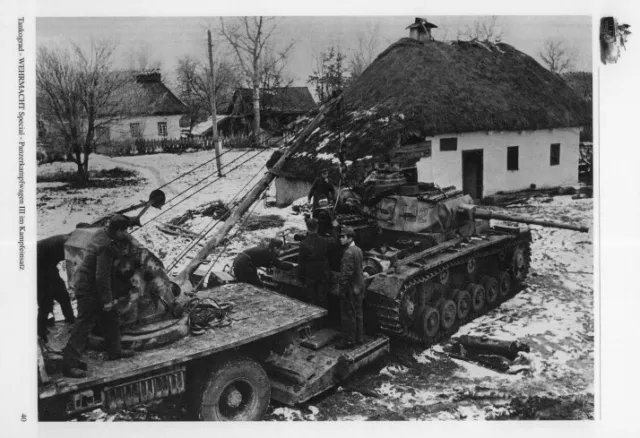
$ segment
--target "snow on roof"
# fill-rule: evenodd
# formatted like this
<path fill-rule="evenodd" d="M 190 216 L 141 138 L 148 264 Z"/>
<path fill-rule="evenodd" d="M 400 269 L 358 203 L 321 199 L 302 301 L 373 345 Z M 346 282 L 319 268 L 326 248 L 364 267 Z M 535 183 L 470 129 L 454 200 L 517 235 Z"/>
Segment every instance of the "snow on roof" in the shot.
<path fill-rule="evenodd" d="M 192 128 L 191 133 L 193 135 L 202 135 L 206 133 L 206 131 L 208 131 L 212 129 L 212 124 L 210 119 L 208 120 L 197 124 Z M 227 118 L 229 116 L 225 115 L 217 115 L 216 118 L 217 123 Z"/>

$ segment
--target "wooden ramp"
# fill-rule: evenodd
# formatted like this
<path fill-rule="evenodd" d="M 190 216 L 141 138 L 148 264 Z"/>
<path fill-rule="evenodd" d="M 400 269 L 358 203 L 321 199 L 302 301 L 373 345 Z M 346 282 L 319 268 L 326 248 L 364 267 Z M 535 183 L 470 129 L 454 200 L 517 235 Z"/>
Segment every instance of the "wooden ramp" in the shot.
<path fill-rule="evenodd" d="M 327 311 L 309 304 L 263 289 L 242 283 L 235 283 L 200 292 L 196 296 L 203 298 L 213 298 L 220 303 L 234 302 L 234 311 L 230 314 L 231 326 L 210 329 L 200 336 L 188 336 L 172 344 L 156 349 L 137 353 L 131 358 L 109 361 L 104 360 L 105 354 L 101 352 L 88 351 L 85 357 L 89 367 L 89 376 L 81 379 L 67 379 L 58 374 L 49 376 L 51 381 L 39 387 L 39 398 L 45 398 L 154 371 L 169 366 L 178 365 L 187 361 L 247 344 L 325 316 Z M 62 323 L 55 326 L 50 335 L 50 346 L 55 350 L 62 350 L 68 338 L 70 326 Z"/>

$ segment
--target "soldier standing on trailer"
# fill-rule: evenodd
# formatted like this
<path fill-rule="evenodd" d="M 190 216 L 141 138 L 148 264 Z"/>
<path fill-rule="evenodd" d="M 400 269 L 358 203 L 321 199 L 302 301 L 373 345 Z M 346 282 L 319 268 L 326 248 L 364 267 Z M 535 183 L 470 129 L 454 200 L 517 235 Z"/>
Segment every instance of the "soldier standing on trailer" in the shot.
<path fill-rule="evenodd" d="M 345 248 L 342 258 L 339 282 L 340 305 L 341 315 L 342 341 L 336 345 L 336 349 L 350 349 L 364 342 L 363 304 L 365 289 L 363 271 L 362 267 L 363 261 L 363 255 L 361 249 L 354 244 L 355 232 L 351 227 L 345 227 L 340 234 L 340 242 Z"/>
<path fill-rule="evenodd" d="M 115 302 L 112 288 L 114 271 L 113 266 L 120 253 L 119 244 L 131 238 L 126 232 L 131 220 L 122 215 L 114 215 L 109 221 L 108 225 L 98 231 L 91 239 L 88 245 L 83 259 L 77 270 L 74 281 L 74 289 L 76 294 L 78 315 L 69 339 L 63 350 L 63 376 L 78 378 L 86 377 L 86 363 L 81 361 L 90 334 L 100 317 L 104 336 L 107 342 L 108 360 L 132 356 L 134 351 L 122 349 L 118 314 L 115 309 Z"/>
<path fill-rule="evenodd" d="M 37 327 L 38 336 L 46 345 L 47 341 L 47 332 L 48 316 L 53 310 L 54 304 L 54 300 L 58 302 L 67 323 L 74 323 L 75 318 L 68 291 L 64 282 L 59 274 L 57 266 L 65 258 L 64 249 L 64 245 L 70 235 L 56 235 L 48 238 L 42 239 L 37 242 L 37 302 L 38 306 Z"/>

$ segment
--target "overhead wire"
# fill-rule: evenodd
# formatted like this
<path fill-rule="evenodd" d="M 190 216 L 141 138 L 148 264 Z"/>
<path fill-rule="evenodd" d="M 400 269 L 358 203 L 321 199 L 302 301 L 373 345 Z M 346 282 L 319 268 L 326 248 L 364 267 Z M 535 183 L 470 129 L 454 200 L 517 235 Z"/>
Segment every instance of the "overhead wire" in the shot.
<path fill-rule="evenodd" d="M 143 224 L 137 229 L 132 232 L 135 232 L 143 228 L 150 223 L 154 221 L 159 217 L 165 214 L 182 203 L 221 179 L 223 177 L 219 177 L 187 196 L 182 199 L 161 212 L 148 221 Z M 228 171 L 231 172 L 237 169 L 265 151 L 266 150 L 262 150 L 242 162 L 230 170 Z M 190 187 L 174 197 L 169 202 L 175 199 L 181 195 L 192 189 L 195 185 Z M 238 159 L 248 154 L 250 152 L 246 152 L 240 157 Z M 201 182 L 212 175 L 210 175 L 200 181 Z M 238 160 L 236 160 L 228 164 L 231 164 Z"/>
<path fill-rule="evenodd" d="M 197 235 L 197 239 L 187 245 L 172 262 L 167 270 L 167 271 L 171 271 L 191 250 L 197 246 L 199 242 L 217 226 L 222 220 L 227 218 L 229 215 L 224 215 L 216 220 L 212 219 L 213 224 L 206 225 Z M 242 201 L 240 200 L 250 192 L 248 190 L 242 197 L 238 197 L 244 190 L 259 174 L 257 171 L 252 178 L 239 190 L 236 193 L 232 199 L 226 204 L 230 214 L 232 208 L 234 208 Z M 236 198 L 241 198 L 236 202 Z"/>
<path fill-rule="evenodd" d="M 198 290 L 199 287 L 203 284 L 204 280 L 209 273 L 213 270 L 213 268 L 229 245 L 232 239 L 236 237 L 243 228 L 257 206 L 258 203 L 254 203 L 250 210 L 244 217 L 241 223 L 237 228 L 233 235 L 228 239 L 223 247 L 219 252 L 216 258 L 211 262 L 209 267 L 196 286 L 195 284 L 194 290 Z"/>

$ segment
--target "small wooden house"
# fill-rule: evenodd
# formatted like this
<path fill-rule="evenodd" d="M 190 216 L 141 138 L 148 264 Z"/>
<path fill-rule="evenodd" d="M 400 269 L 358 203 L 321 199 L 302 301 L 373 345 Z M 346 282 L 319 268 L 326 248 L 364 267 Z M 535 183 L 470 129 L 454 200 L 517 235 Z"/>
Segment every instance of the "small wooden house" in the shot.
<path fill-rule="evenodd" d="M 456 186 L 477 199 L 501 191 L 578 184 L 579 131 L 588 121 L 586 103 L 559 77 L 540 65 L 536 60 L 507 44 L 472 41 L 441 42 L 422 37 L 401 39 L 383 51 L 344 93 L 343 115 L 338 123 L 330 119 L 316 130 L 287 164 L 276 183 L 278 204 L 285 205 L 306 194 L 319 169 L 333 164 L 336 169 L 342 155 L 352 181 L 343 181 L 342 185 L 356 183 L 372 160 L 389 159 L 403 149 L 411 149 L 419 181 L 434 182 L 441 186 Z M 332 179 L 338 183 L 337 170 Z"/>
<path fill-rule="evenodd" d="M 316 108 L 316 104 L 307 87 L 277 87 L 279 88 L 260 89 L 260 121 L 261 129 L 276 135 L 282 135 L 283 128 L 298 117 Z M 247 134 L 251 132 L 254 114 L 253 109 L 253 90 L 249 88 L 237 88 L 234 94 L 230 104 L 224 113 L 228 118 L 218 123 L 220 131 L 225 135 Z"/>

